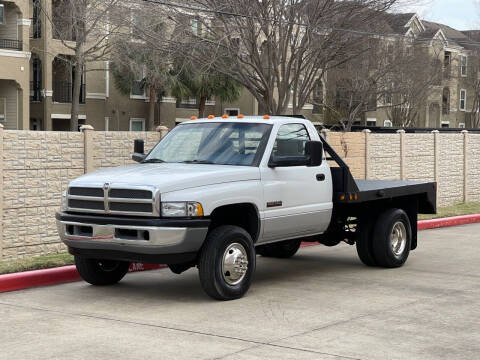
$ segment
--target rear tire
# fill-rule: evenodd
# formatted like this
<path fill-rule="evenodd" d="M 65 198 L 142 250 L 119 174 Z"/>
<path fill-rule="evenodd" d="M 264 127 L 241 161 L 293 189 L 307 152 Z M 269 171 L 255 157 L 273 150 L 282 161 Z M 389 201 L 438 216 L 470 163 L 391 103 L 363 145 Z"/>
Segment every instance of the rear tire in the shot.
<path fill-rule="evenodd" d="M 375 259 L 378 265 L 387 268 L 397 268 L 403 266 L 407 259 L 411 248 L 412 231 L 410 222 L 407 214 L 402 209 L 389 209 L 379 216 L 374 231 L 373 250 Z"/>
<path fill-rule="evenodd" d="M 231 300 L 241 298 L 248 290 L 252 281 L 256 263 L 254 246 L 251 236 L 243 229 L 237 226 L 225 225 L 214 229 L 209 233 L 200 253 L 198 267 L 201 286 L 206 293 L 211 297 L 218 300 Z"/>
<path fill-rule="evenodd" d="M 130 262 L 115 261 L 111 260 L 91 259 L 78 256 L 75 256 L 75 262 L 77 270 L 82 278 L 87 282 L 93 285 L 99 286 L 112 285 L 118 283 L 125 276 L 128 271 L 130 266 Z"/>
<path fill-rule="evenodd" d="M 357 253 L 360 259 L 364 265 L 372 267 L 377 266 L 377 262 L 375 259 L 373 250 L 372 225 L 372 221 L 366 217 L 360 219 L 357 237 L 356 238 L 356 247 Z"/>
<path fill-rule="evenodd" d="M 256 253 L 265 257 L 286 258 L 291 258 L 296 254 L 300 247 L 301 243 L 301 239 L 296 239 L 294 240 L 290 240 L 259 246 L 256 249 Z"/>

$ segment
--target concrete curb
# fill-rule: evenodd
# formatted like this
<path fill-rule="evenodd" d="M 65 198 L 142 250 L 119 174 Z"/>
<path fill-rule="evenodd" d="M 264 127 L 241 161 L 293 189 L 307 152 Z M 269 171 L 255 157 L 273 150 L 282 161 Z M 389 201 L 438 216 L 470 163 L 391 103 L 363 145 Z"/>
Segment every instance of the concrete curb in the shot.
<path fill-rule="evenodd" d="M 74 265 L 50 269 L 21 272 L 12 274 L 0 275 L 0 293 L 26 289 L 34 287 L 53 285 L 64 283 L 73 282 L 81 279 Z M 475 214 L 471 215 L 459 216 L 447 218 L 428 220 L 422 220 L 418 222 L 418 230 L 422 230 L 456 226 L 480 222 L 480 214 Z M 130 268 L 129 272 L 135 272 L 166 268 L 166 265 L 157 265 L 133 263 Z M 308 243 L 302 243 L 302 247 L 313 246 L 318 244 Z"/>
<path fill-rule="evenodd" d="M 476 223 L 480 222 L 480 214 L 474 214 L 468 215 L 458 216 L 446 218 L 427 220 L 423 220 L 418 222 L 418 230 L 434 229 L 436 228 L 457 226 L 462 225 Z"/>
<path fill-rule="evenodd" d="M 46 286 L 77 281 L 81 279 L 74 264 L 70 266 L 67 266 L 49 269 L 38 270 L 21 272 L 12 274 L 0 275 L 0 293 L 13 291 L 42 286 Z M 167 267 L 165 265 L 132 263 L 128 272 L 136 272 L 153 270 Z"/>

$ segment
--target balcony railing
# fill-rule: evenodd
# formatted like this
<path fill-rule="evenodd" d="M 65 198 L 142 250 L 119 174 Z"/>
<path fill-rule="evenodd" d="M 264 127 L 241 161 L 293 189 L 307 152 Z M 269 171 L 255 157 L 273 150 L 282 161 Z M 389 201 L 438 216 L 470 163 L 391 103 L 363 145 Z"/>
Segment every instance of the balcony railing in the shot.
<path fill-rule="evenodd" d="M 37 39 L 41 38 L 41 19 L 39 18 L 33 18 L 32 20 L 31 18 L 30 37 L 30 38 Z"/>
<path fill-rule="evenodd" d="M 30 101 L 33 102 L 41 102 L 42 100 L 42 86 L 40 81 L 31 81 L 30 84 Z"/>
<path fill-rule="evenodd" d="M 22 41 L 18 40 L 2 39 L 0 39 L 0 49 L 16 50 L 21 51 L 22 51 L 23 47 L 23 45 Z"/>
<path fill-rule="evenodd" d="M 183 99 L 181 100 L 177 100 L 176 107 L 177 108 L 194 109 L 198 108 L 198 105 L 196 99 Z"/>
<path fill-rule="evenodd" d="M 58 81 L 53 83 L 53 95 L 52 97 L 54 102 L 61 103 L 71 103 L 73 98 L 73 86 L 71 82 Z M 85 84 L 82 84 L 80 90 L 80 103 L 85 105 Z"/>

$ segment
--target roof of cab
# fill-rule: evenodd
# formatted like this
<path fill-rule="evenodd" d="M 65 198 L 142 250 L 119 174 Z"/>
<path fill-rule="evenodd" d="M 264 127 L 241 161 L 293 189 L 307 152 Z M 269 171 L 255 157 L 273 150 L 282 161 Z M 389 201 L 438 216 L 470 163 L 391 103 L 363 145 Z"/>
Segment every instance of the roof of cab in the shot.
<path fill-rule="evenodd" d="M 198 119 L 185 121 L 180 124 L 203 123 L 233 122 L 238 123 L 263 123 L 267 124 L 286 123 L 293 123 L 291 122 L 303 123 L 310 122 L 309 120 L 298 118 L 283 116 L 269 116 L 267 119 L 263 116 L 246 116 L 239 118 L 236 116 L 230 116 L 225 118 L 221 117 L 215 117 L 211 119 L 205 118 Z"/>

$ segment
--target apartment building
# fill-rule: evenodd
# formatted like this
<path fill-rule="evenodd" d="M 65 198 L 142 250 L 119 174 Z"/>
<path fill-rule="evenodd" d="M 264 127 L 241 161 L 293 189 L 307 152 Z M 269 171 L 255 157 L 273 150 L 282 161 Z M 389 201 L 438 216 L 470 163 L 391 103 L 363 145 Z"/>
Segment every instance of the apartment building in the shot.
<path fill-rule="evenodd" d="M 68 59 L 74 53 L 58 39 L 57 32 L 62 32 L 64 41 L 66 29 L 60 29 L 61 24 L 65 23 L 64 19 L 56 19 L 55 8 L 58 0 L 22 0 L 8 1 L 0 0 L 0 122 L 7 129 L 20 129 L 64 131 L 70 130 L 70 117 L 73 88 L 73 78 L 77 70 L 69 64 Z M 156 106 L 155 122 L 148 122 L 149 106 L 148 92 L 144 88 L 134 86 L 129 97 L 121 94 L 115 86 L 108 62 L 99 62 L 94 64 L 88 64 L 86 69 L 82 69 L 82 81 L 80 97 L 79 125 L 89 124 L 98 130 L 141 131 L 153 129 L 160 124 L 171 128 L 177 123 L 198 115 L 196 99 L 179 100 L 166 96 Z M 248 115 L 256 113 L 257 105 L 253 98 L 248 92 L 244 91 L 240 99 L 234 103 L 226 104 L 212 100 L 207 103 L 206 112 L 216 114 L 228 113 L 234 115 L 240 113 Z M 67 41 L 74 41 L 74 33 Z"/>
<path fill-rule="evenodd" d="M 426 89 L 426 98 L 418 105 L 418 114 L 414 126 L 420 128 L 462 128 L 474 126 L 470 120 L 473 113 L 477 112 L 479 95 L 478 91 L 480 42 L 475 41 L 480 40 L 479 31 L 458 31 L 446 25 L 422 20 L 417 14 L 411 13 L 404 14 L 386 14 L 385 19 L 388 26 L 385 34 L 392 34 L 391 39 L 398 35 L 407 39 L 407 43 L 416 45 L 433 58 L 438 59 L 440 66 L 434 70 L 440 72 L 434 81 Z M 366 104 L 356 120 L 355 125 L 391 127 L 394 123 L 391 118 L 392 109 L 391 104 L 394 95 L 390 95 L 388 101 L 378 99 L 372 104 Z M 329 72 L 317 91 L 313 96 L 322 99 L 333 108 L 339 105 L 334 101 L 342 89 L 337 80 L 342 78 L 342 69 L 336 69 Z M 312 115 L 308 114 L 308 106 L 304 110 L 307 114 L 321 123 L 330 124 L 336 120 L 328 116 L 328 112 L 318 106 L 311 106 Z"/>
<path fill-rule="evenodd" d="M 30 53 L 29 34 L 31 21 L 29 16 L 30 12 L 29 4 L 28 0 L 22 0 L 20 1 L 0 1 L 0 122 L 5 128 L 18 129 L 28 129 L 29 125 L 29 83 Z"/>

